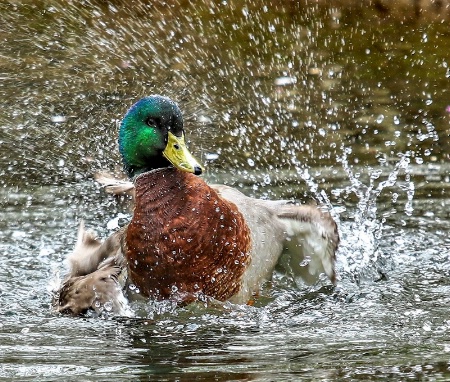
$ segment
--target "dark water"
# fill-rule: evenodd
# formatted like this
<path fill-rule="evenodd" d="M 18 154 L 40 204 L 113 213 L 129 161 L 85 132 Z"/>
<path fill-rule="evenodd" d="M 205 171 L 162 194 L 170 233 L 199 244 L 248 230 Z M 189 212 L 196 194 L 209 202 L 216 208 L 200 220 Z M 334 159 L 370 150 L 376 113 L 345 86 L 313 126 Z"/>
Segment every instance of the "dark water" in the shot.
<path fill-rule="evenodd" d="M 64 380 L 246 381 L 319 380 L 450 380 L 450 215 L 450 114 L 449 23 L 441 20 L 382 18 L 371 10 L 255 3 L 224 2 L 192 6 L 186 3 L 126 6 L 118 2 L 75 3 L 56 1 L 0 2 L 0 96 L 2 100 L 0 132 L 0 378 L 43 381 Z M 75 243 L 77 226 L 81 218 L 103 238 L 111 232 L 120 213 L 128 216 L 127 208 L 107 197 L 91 178 L 100 168 L 121 172 L 117 148 L 117 123 L 129 105 L 142 96 L 154 93 L 168 95 L 181 104 L 192 150 L 207 163 L 207 180 L 233 185 L 256 197 L 316 199 L 329 206 L 338 220 L 342 241 L 338 257 L 339 286 L 332 288 L 326 282 L 310 287 L 296 283 L 279 269 L 254 307 L 241 306 L 174 308 L 164 303 L 133 306 L 135 317 L 106 319 L 60 317 L 50 310 L 50 289 L 64 269 L 63 261 Z"/>

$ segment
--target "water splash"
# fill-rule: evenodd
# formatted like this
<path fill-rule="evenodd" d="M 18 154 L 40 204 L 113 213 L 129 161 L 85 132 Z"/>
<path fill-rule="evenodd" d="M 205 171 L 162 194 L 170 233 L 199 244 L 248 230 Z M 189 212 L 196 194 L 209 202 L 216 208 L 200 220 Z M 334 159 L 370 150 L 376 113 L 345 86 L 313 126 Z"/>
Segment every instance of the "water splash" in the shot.
<path fill-rule="evenodd" d="M 369 183 L 366 187 L 353 172 L 349 165 L 347 157 L 352 151 L 348 148 L 344 148 L 342 157 L 338 158 L 350 181 L 350 185 L 345 188 L 346 195 L 353 193 L 357 196 L 358 201 L 351 225 L 341 230 L 344 238 L 341 248 L 341 254 L 340 259 L 343 265 L 343 272 L 349 274 L 358 284 L 364 279 L 381 279 L 386 277 L 386 268 L 391 262 L 390 254 L 383 253 L 379 247 L 386 218 L 379 218 L 377 200 L 385 189 L 396 186 L 401 172 L 405 172 L 405 182 L 398 186 L 406 192 L 407 201 L 404 210 L 407 215 L 411 215 L 413 211 L 414 184 L 410 178 L 410 153 L 400 154 L 400 159 L 388 175 L 386 180 L 378 181 L 382 174 L 381 168 L 369 171 Z M 393 193 L 393 201 L 397 200 L 399 194 Z"/>
<path fill-rule="evenodd" d="M 377 212 L 376 202 L 382 191 L 388 187 L 392 187 L 396 185 L 400 173 L 403 169 L 405 173 L 405 185 L 399 186 L 406 191 L 407 197 L 407 202 L 405 206 L 405 213 L 410 216 L 413 210 L 412 203 L 414 195 L 414 184 L 410 178 L 410 152 L 399 155 L 400 159 L 389 174 L 386 180 L 379 182 L 376 187 L 375 182 L 383 174 L 381 169 L 372 170 L 369 175 L 369 185 L 365 186 L 352 171 L 348 163 L 347 157 L 351 152 L 351 148 L 344 148 L 342 157 L 336 159 L 342 164 L 342 166 L 352 184 L 345 189 L 347 194 L 354 192 L 359 200 L 355 217 L 355 222 L 360 224 L 366 219 L 372 219 L 376 218 L 376 210 Z"/>
<path fill-rule="evenodd" d="M 379 246 L 382 236 L 386 215 L 380 218 L 378 214 L 378 199 L 384 190 L 396 186 L 406 193 L 406 201 L 403 212 L 410 217 L 414 211 L 413 202 L 415 187 L 410 175 L 410 151 L 399 155 L 400 158 L 385 180 L 377 181 L 383 176 L 383 170 L 379 168 L 375 169 L 369 169 L 369 182 L 367 186 L 360 179 L 360 173 L 354 173 L 349 164 L 348 155 L 352 152 L 351 148 L 344 147 L 342 156 L 337 158 L 337 162 L 340 163 L 350 183 L 346 188 L 333 190 L 332 193 L 336 196 L 344 195 L 346 199 L 353 194 L 357 197 L 357 205 L 351 216 L 351 224 L 341 223 L 340 215 L 348 209 L 344 206 L 336 207 L 331 202 L 325 190 L 320 190 L 319 185 L 310 174 L 307 168 L 301 168 L 295 160 L 298 175 L 303 179 L 318 202 L 328 210 L 339 226 L 341 241 L 338 258 L 339 273 L 342 279 L 347 276 L 358 284 L 365 279 L 380 279 L 385 278 L 387 265 L 391 263 L 390 255 L 382 253 Z M 396 203 L 399 193 L 393 193 L 392 201 Z M 404 182 L 399 182 L 400 173 L 405 173 Z"/>
<path fill-rule="evenodd" d="M 294 165 L 295 165 L 296 171 L 299 176 L 307 185 L 310 191 L 314 196 L 317 201 L 323 208 L 327 209 L 336 222 L 339 224 L 340 220 L 340 214 L 346 209 L 341 207 L 337 207 L 332 204 L 328 196 L 324 190 L 319 188 L 319 185 L 314 179 L 309 172 L 308 168 L 304 167 L 294 156 L 291 160 Z"/>

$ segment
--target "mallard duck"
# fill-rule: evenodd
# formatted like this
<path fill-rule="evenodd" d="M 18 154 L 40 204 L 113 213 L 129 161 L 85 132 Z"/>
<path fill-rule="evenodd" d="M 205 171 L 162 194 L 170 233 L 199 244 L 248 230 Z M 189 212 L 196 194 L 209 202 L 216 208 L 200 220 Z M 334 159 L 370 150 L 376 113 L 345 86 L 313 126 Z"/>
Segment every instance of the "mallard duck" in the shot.
<path fill-rule="evenodd" d="M 186 148 L 182 114 L 176 103 L 164 96 L 154 95 L 140 100 L 129 109 L 120 125 L 119 148 L 125 171 L 131 182 L 110 184 L 114 193 L 131 192 L 134 196 L 134 211 L 130 223 L 101 243 L 81 226 L 75 251 L 69 256 L 70 270 L 57 295 L 55 305 L 58 310 L 75 314 L 91 309 L 100 312 L 105 304 L 114 312 L 120 312 L 123 305 L 122 289 L 129 299 L 136 295 L 155 300 L 172 299 L 182 304 L 208 299 L 244 304 L 257 295 L 262 284 L 270 278 L 283 251 L 290 251 L 292 268 L 311 283 L 323 272 L 335 283 L 335 253 L 339 240 L 337 226 L 329 213 L 314 205 L 295 205 L 288 201 L 273 201 L 250 198 L 234 188 L 222 185 L 208 185 L 200 176 L 204 169 Z M 128 293 L 130 289 L 140 293 Z"/>

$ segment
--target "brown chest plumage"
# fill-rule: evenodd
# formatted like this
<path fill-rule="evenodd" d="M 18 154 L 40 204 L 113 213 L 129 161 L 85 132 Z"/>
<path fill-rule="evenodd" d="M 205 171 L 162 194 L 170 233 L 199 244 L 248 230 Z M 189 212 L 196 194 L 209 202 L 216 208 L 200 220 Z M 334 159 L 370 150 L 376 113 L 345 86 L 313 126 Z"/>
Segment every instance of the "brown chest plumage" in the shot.
<path fill-rule="evenodd" d="M 125 249 L 131 281 L 139 288 L 142 294 L 157 299 L 176 298 L 188 302 L 205 295 L 224 301 L 239 291 L 241 278 L 250 262 L 250 231 L 242 215 L 234 204 L 224 200 L 200 178 L 194 175 L 171 168 L 166 168 L 143 174 L 136 179 L 136 203 L 133 217 L 127 229 Z"/>

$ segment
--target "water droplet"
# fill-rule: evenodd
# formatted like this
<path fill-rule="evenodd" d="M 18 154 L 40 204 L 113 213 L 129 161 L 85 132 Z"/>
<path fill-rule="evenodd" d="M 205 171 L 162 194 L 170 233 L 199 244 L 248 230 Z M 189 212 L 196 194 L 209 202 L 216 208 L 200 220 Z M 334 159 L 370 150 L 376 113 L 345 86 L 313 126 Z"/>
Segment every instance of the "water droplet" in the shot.
<path fill-rule="evenodd" d="M 248 164 L 252 167 L 255 165 L 255 162 L 250 158 L 247 159 Z"/>
<path fill-rule="evenodd" d="M 321 75 L 322 72 L 320 68 L 314 67 L 313 68 L 309 68 L 308 71 L 309 74 L 312 75 L 318 76 Z"/>
<path fill-rule="evenodd" d="M 125 214 L 121 213 L 119 213 L 116 217 L 107 222 L 107 228 L 110 230 L 115 230 L 120 227 L 127 223 L 129 219 L 129 216 Z"/>
<path fill-rule="evenodd" d="M 23 231 L 14 231 L 11 236 L 13 237 L 11 238 L 18 239 L 26 237 L 26 233 Z"/>
<path fill-rule="evenodd" d="M 218 159 L 219 158 L 219 154 L 217 153 L 206 153 L 205 155 L 205 159 L 208 160 L 213 161 Z"/>
<path fill-rule="evenodd" d="M 382 170 L 375 170 L 370 174 L 370 178 L 374 180 L 379 178 L 382 173 Z"/>
<path fill-rule="evenodd" d="M 382 123 L 385 117 L 383 117 L 385 116 L 381 114 L 377 117 L 376 121 L 378 124 Z"/>
<path fill-rule="evenodd" d="M 299 266 L 304 267 L 308 265 L 310 263 L 311 259 L 311 258 L 308 257 L 306 258 L 301 262 L 300 261 Z"/>
<path fill-rule="evenodd" d="M 296 84 L 297 80 L 295 77 L 283 76 L 275 79 L 274 84 L 277 86 L 284 86 Z"/>
<path fill-rule="evenodd" d="M 62 123 L 66 122 L 67 118 L 65 116 L 61 115 L 56 115 L 51 117 L 51 122 L 56 123 Z"/>
<path fill-rule="evenodd" d="M 199 123 L 203 123 L 208 124 L 212 123 L 211 117 L 210 119 L 209 117 L 204 115 L 200 115 L 197 119 Z"/>

